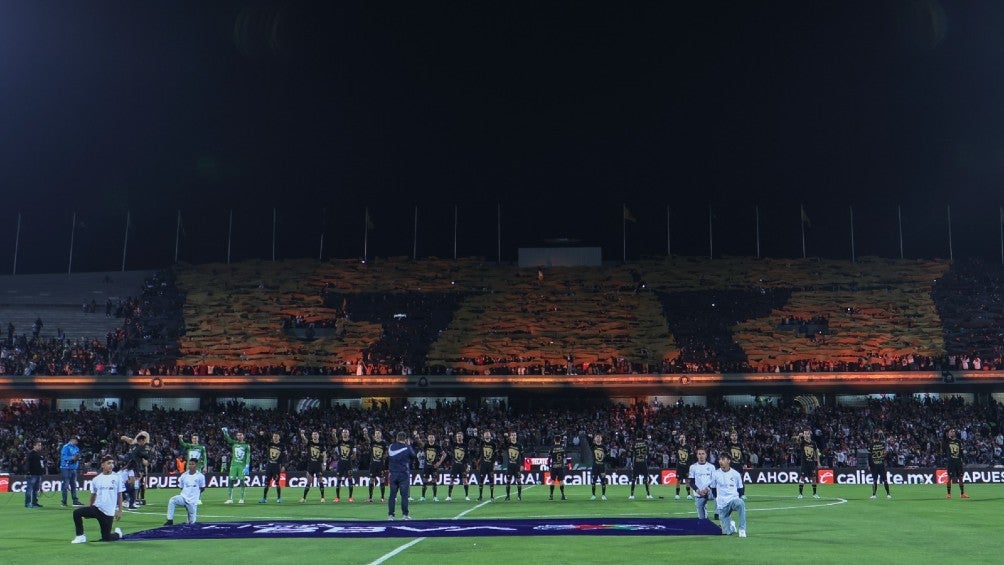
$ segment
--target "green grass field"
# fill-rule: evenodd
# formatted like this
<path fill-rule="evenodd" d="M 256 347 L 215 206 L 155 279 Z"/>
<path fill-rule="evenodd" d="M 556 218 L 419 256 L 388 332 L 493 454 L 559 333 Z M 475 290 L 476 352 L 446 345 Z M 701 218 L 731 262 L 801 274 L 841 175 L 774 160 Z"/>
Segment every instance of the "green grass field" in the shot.
<path fill-rule="evenodd" d="M 893 489 L 893 499 L 870 500 L 869 486 L 820 486 L 821 499 L 796 500 L 797 486 L 750 486 L 748 493 L 748 538 L 699 536 L 546 537 L 430 538 L 347 539 L 191 540 L 69 544 L 74 535 L 70 509 L 60 508 L 58 494 L 43 493 L 41 509 L 24 509 L 22 494 L 0 495 L 0 516 L 5 540 L 0 546 L 0 563 L 98 563 L 176 561 L 204 563 L 371 563 L 375 562 L 442 565 L 446 563 L 613 563 L 692 562 L 698 559 L 745 563 L 923 563 L 937 562 L 1002 563 L 1000 540 L 1003 493 L 995 485 L 973 485 L 966 489 L 972 498 L 946 500 L 943 486 L 906 486 Z M 434 518 L 655 517 L 696 517 L 692 501 L 673 501 L 670 487 L 655 487 L 652 493 L 665 499 L 628 501 L 626 487 L 610 487 L 608 501 L 590 501 L 588 487 L 568 487 L 569 501 L 547 501 L 547 487 L 535 486 L 524 491 L 524 502 L 412 502 L 413 519 Z M 317 489 L 311 489 L 311 502 L 298 505 L 301 489 L 284 489 L 284 503 L 263 505 L 256 504 L 261 489 L 249 490 L 249 505 L 224 505 L 225 489 L 211 489 L 204 493 L 199 522 L 249 519 L 386 520 L 386 505 L 361 503 L 319 504 Z M 162 526 L 167 499 L 177 491 L 152 490 L 147 493 L 148 505 L 138 512 L 127 512 L 119 524 L 126 533 Z M 96 522 L 90 519 L 84 522 L 90 540 L 100 538 Z M 184 509 L 180 509 L 175 521 L 184 522 Z M 411 543 L 392 557 L 386 555 Z"/>

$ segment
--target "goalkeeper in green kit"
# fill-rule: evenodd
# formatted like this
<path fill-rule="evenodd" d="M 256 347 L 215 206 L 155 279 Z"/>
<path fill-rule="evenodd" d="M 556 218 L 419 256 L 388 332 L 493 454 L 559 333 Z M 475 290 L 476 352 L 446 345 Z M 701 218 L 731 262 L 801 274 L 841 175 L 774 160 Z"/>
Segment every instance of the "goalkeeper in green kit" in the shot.
<path fill-rule="evenodd" d="M 184 454 L 183 460 L 188 461 L 193 459 L 197 460 L 197 472 L 206 473 L 207 455 L 206 447 L 199 442 L 199 434 L 191 434 L 191 443 L 186 442 L 180 433 L 178 436 L 180 446 Z M 202 505 L 201 495 L 197 504 Z"/>
<path fill-rule="evenodd" d="M 239 504 L 245 504 L 246 477 L 249 472 L 251 452 L 250 445 L 246 442 L 243 432 L 236 432 L 236 439 L 230 437 L 227 426 L 222 428 L 226 442 L 231 446 L 231 456 L 229 464 L 229 483 L 228 498 L 224 504 L 233 504 L 233 492 L 235 485 L 239 483 L 241 488 L 240 495 Z"/>

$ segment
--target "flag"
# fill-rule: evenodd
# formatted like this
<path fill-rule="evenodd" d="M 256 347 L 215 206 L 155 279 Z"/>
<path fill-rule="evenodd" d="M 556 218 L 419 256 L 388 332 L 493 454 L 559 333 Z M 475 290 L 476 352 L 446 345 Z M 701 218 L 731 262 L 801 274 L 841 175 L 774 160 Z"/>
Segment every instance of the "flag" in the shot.
<path fill-rule="evenodd" d="M 807 215 L 802 205 L 800 205 L 800 214 L 801 222 L 806 225 L 806 226 L 811 227 L 811 223 L 810 219 Z"/>
<path fill-rule="evenodd" d="M 623 219 L 626 221 L 637 222 L 637 220 L 627 206 L 623 204 Z"/>

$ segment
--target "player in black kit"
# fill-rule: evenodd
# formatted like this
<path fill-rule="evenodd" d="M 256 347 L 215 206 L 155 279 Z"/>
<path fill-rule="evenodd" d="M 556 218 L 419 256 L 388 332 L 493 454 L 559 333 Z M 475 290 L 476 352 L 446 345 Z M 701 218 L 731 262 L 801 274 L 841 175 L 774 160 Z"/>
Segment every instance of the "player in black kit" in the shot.
<path fill-rule="evenodd" d="M 267 496 L 272 482 L 274 481 L 277 497 L 276 503 L 282 503 L 280 480 L 280 476 L 284 471 L 285 449 L 281 441 L 280 433 L 274 432 L 270 436 L 266 448 L 266 476 L 263 496 L 258 503 L 263 504 L 267 503 Z M 262 430 L 258 436 L 264 439 L 266 433 Z"/>
<path fill-rule="evenodd" d="M 464 441 L 464 433 L 458 431 L 455 435 L 454 441 L 451 452 L 451 458 L 452 464 L 450 474 L 452 480 L 448 488 L 447 502 L 452 501 L 452 493 L 455 484 L 462 483 L 464 490 L 465 500 L 470 501 L 469 494 L 468 454 L 467 447 Z"/>
<path fill-rule="evenodd" d="M 603 444 L 603 436 L 596 433 L 591 442 L 591 451 L 593 456 L 592 477 L 592 491 L 591 500 L 596 500 L 596 485 L 598 482 L 601 486 L 601 500 L 607 500 L 606 493 L 608 480 L 607 473 L 607 460 L 609 456 L 609 448 Z"/>
<path fill-rule="evenodd" d="M 877 431 L 873 437 L 873 441 L 869 447 L 869 457 L 868 462 L 872 480 L 872 492 L 871 499 L 877 499 L 877 489 L 879 482 L 883 483 L 887 495 L 887 499 L 891 499 L 890 489 L 886 469 L 886 461 L 888 453 L 884 435 L 881 431 Z"/>
<path fill-rule="evenodd" d="M 561 500 L 567 500 L 565 493 L 564 479 L 565 475 L 565 462 L 566 450 L 563 437 L 559 435 L 555 435 L 554 440 L 554 444 L 550 450 L 548 463 L 550 471 L 551 482 L 548 500 L 553 500 L 554 488 L 556 484 L 560 487 Z"/>
<path fill-rule="evenodd" d="M 646 499 L 653 499 L 650 489 L 648 470 L 649 444 L 644 432 L 639 429 L 631 446 L 632 473 L 629 500 L 634 500 L 634 493 L 636 485 L 640 480 L 644 485 L 646 492 Z"/>
<path fill-rule="evenodd" d="M 372 437 L 369 436 L 368 431 L 364 427 L 364 439 L 367 441 L 370 459 L 369 464 L 369 472 L 370 480 L 368 497 L 366 503 L 373 503 L 373 498 L 374 486 L 378 481 L 380 485 L 380 503 L 386 502 L 385 496 L 387 467 L 387 443 L 383 438 L 381 430 L 375 430 Z"/>
<path fill-rule="evenodd" d="M 332 501 L 338 504 L 341 500 L 341 488 L 344 484 L 348 487 L 349 503 L 354 502 L 353 494 L 354 482 L 351 475 L 352 467 L 352 462 L 358 455 L 357 450 L 352 440 L 348 429 L 343 428 L 340 433 L 335 442 L 335 451 L 338 457 L 336 473 L 336 496 Z"/>
<path fill-rule="evenodd" d="M 521 467 L 523 456 L 523 447 L 518 441 L 517 435 L 515 431 L 509 431 L 506 445 L 505 445 L 507 461 L 507 465 L 505 477 L 506 485 L 506 494 L 505 501 L 511 501 L 511 486 L 514 482 L 517 486 L 517 497 L 520 502 L 522 499 L 522 482 Z"/>
<path fill-rule="evenodd" d="M 494 500 L 494 488 L 495 484 L 494 473 L 494 467 L 497 456 L 497 447 L 490 431 L 484 431 L 479 447 L 479 467 L 477 476 L 479 485 L 479 492 L 478 501 L 483 500 L 483 488 L 487 482 L 490 488 L 490 496 L 489 501 Z"/>
<path fill-rule="evenodd" d="M 962 442 L 958 437 L 955 429 L 949 429 L 947 438 L 944 444 L 944 455 L 946 459 L 946 465 L 948 477 L 947 486 L 947 494 L 946 498 L 950 499 L 952 497 L 951 492 L 953 481 L 958 483 L 961 495 L 961 498 L 968 499 L 969 497 L 965 492 L 965 487 L 963 475 L 964 471 L 964 448 Z"/>
<path fill-rule="evenodd" d="M 302 497 L 299 502 L 305 504 L 312 482 L 317 481 L 320 494 L 320 502 L 324 504 L 325 500 L 324 491 L 325 485 L 323 473 L 327 460 L 327 448 L 321 441 L 321 437 L 319 432 L 313 431 L 309 440 L 307 438 L 304 430 L 300 429 L 300 439 L 307 449 L 307 462 L 306 483 Z"/>
<path fill-rule="evenodd" d="M 438 487 L 437 482 L 439 473 L 438 472 L 446 457 L 446 453 L 436 442 L 435 434 L 428 434 L 425 442 L 419 444 L 425 455 L 425 465 L 422 477 L 423 484 L 421 494 L 419 501 L 425 501 L 426 498 L 427 486 L 432 485 L 433 501 L 438 502 Z"/>
<path fill-rule="evenodd" d="M 805 429 L 801 435 L 795 437 L 800 463 L 799 493 L 797 498 L 803 498 L 803 491 L 805 482 L 811 482 L 813 494 L 813 498 L 820 498 L 817 492 L 818 476 L 818 468 L 820 464 L 820 454 L 818 445 L 812 438 L 810 430 Z"/>
<path fill-rule="evenodd" d="M 681 433 L 678 438 L 679 442 L 676 447 L 676 480 L 675 499 L 679 501 L 680 497 L 681 484 L 686 485 L 687 500 L 693 499 L 689 482 L 689 472 L 690 466 L 694 461 L 694 455 L 692 449 L 687 443 L 687 438 L 685 434 Z"/>

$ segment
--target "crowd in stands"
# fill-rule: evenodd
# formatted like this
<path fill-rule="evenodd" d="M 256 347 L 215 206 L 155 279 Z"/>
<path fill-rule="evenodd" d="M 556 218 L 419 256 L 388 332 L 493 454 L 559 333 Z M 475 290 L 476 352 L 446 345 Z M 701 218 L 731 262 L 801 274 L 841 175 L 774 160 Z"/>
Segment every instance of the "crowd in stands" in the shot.
<path fill-rule="evenodd" d="M 18 335 L 11 324 L 0 352 L 0 373 L 8 375 L 124 373 L 158 375 L 261 375 L 265 374 L 330 375 L 456 374 L 465 375 L 597 375 L 635 373 L 750 373 L 1004 370 L 1004 301 L 1001 266 L 981 261 L 961 260 L 934 284 L 932 296 L 940 317 L 946 354 L 862 355 L 857 359 L 808 358 L 775 362 L 751 361 L 731 334 L 737 321 L 767 317 L 791 300 L 791 289 L 709 290 L 657 294 L 679 354 L 667 360 L 638 355 L 581 362 L 570 357 L 542 358 L 526 354 L 487 355 L 434 361 L 426 359 L 430 347 L 450 323 L 463 296 L 444 292 L 340 293 L 325 285 L 320 292 L 327 306 L 336 310 L 335 318 L 313 319 L 294 314 L 277 322 L 285 329 L 330 328 L 325 339 L 339 339 L 339 320 L 381 323 L 381 337 L 351 359 L 315 355 L 309 365 L 272 362 L 178 363 L 179 338 L 184 332 L 183 308 L 185 297 L 177 290 L 172 271 L 159 272 L 145 283 L 139 297 L 105 304 L 105 315 L 121 319 L 120 327 L 106 335 L 70 340 L 57 327 L 54 338 L 42 332 L 43 324 L 59 323 L 37 319 L 30 331 Z M 830 321 L 824 316 L 778 318 L 777 329 L 791 329 L 791 340 L 826 338 Z M 98 305 L 84 302 L 85 308 L 96 310 Z M 647 292 L 642 284 L 636 291 Z"/>
<path fill-rule="evenodd" d="M 722 403 L 711 407 L 647 404 L 571 403 L 556 409 L 520 411 L 495 401 L 475 408 L 460 402 L 388 407 L 387 403 L 361 408 L 336 407 L 295 412 L 248 408 L 236 402 L 197 412 L 121 410 L 114 406 L 96 411 L 51 411 L 36 405 L 14 404 L 0 409 L 0 471 L 20 472 L 23 457 L 35 439 L 43 440 L 43 456 L 53 473 L 59 448 L 71 437 L 79 436 L 86 468 L 95 469 L 102 455 L 123 456 L 130 447 L 117 439 L 144 430 L 151 433 L 152 469 L 158 472 L 175 472 L 179 452 L 178 435 L 198 434 L 209 450 L 209 470 L 219 472 L 229 451 L 220 430 L 224 425 L 253 439 L 253 467 L 260 468 L 269 435 L 278 431 L 287 445 L 289 471 L 305 469 L 305 454 L 298 431 L 320 431 L 326 438 L 331 431 L 347 428 L 357 440 L 367 431 L 382 429 L 388 438 L 398 431 L 436 435 L 446 448 L 457 430 L 474 439 L 487 429 L 498 436 L 514 430 L 529 452 L 545 453 L 553 438 L 561 435 L 581 464 L 589 464 L 588 438 L 599 432 L 607 439 L 615 469 L 627 466 L 627 446 L 638 431 L 651 438 L 652 465 L 675 466 L 674 441 L 683 432 L 692 446 L 702 446 L 714 453 L 724 450 L 733 429 L 749 455 L 748 466 L 787 467 L 797 465 L 794 437 L 804 429 L 811 430 L 822 451 L 823 465 L 859 467 L 876 430 L 883 431 L 888 442 L 891 466 L 931 466 L 942 463 L 943 439 L 948 428 L 956 428 L 965 445 L 967 465 L 1001 465 L 1004 445 L 1003 409 L 999 404 L 975 405 L 956 399 L 928 399 L 922 402 L 907 396 L 894 399 L 872 400 L 866 407 L 822 406 L 807 415 L 799 404 L 781 405 L 760 402 L 742 407 Z"/>

